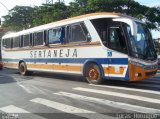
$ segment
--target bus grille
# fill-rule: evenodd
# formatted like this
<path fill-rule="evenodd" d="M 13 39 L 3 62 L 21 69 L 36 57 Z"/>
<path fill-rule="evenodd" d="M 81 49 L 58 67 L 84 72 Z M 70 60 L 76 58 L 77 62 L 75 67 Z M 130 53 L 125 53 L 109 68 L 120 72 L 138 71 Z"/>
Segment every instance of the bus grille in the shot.
<path fill-rule="evenodd" d="M 151 72 L 146 72 L 145 75 L 147 76 L 151 76 L 156 74 L 157 72 L 158 71 L 155 71 Z"/>

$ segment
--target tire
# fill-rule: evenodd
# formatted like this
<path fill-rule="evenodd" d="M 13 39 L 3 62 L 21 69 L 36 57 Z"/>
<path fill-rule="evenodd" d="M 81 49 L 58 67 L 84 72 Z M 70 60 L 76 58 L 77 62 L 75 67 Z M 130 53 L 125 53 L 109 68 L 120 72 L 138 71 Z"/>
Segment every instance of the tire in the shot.
<path fill-rule="evenodd" d="M 94 84 L 101 84 L 103 81 L 99 66 L 97 64 L 93 63 L 92 63 L 88 65 L 87 64 L 86 73 L 86 79 L 89 83 Z"/>
<path fill-rule="evenodd" d="M 21 62 L 19 66 L 19 73 L 24 76 L 27 75 L 27 67 L 25 63 L 26 62 Z"/>

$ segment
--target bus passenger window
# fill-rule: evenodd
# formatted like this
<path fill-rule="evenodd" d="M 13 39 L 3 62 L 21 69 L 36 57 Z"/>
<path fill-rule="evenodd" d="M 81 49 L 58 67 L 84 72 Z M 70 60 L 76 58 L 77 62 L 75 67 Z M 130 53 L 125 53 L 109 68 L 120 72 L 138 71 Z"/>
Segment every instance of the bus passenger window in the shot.
<path fill-rule="evenodd" d="M 11 48 L 11 39 L 9 38 L 7 39 L 3 39 L 3 47 L 7 48 Z"/>
<path fill-rule="evenodd" d="M 71 28 L 71 37 L 69 41 L 72 42 L 82 42 L 86 41 L 86 38 L 87 34 L 86 36 L 85 32 L 80 24 L 75 24 L 77 25 L 72 25 Z"/>
<path fill-rule="evenodd" d="M 13 40 L 13 48 L 16 48 L 20 46 L 20 37 L 14 37 Z"/>
<path fill-rule="evenodd" d="M 61 29 L 59 28 L 57 29 L 50 29 L 48 32 L 48 40 L 49 44 L 51 44 L 60 43 L 61 33 Z"/>
<path fill-rule="evenodd" d="M 91 41 L 91 36 L 86 27 L 84 23 L 80 23 L 81 26 L 83 30 L 86 37 L 86 39 L 87 41 Z"/>
<path fill-rule="evenodd" d="M 29 40 L 30 38 L 29 42 L 29 46 L 33 46 L 33 37 L 31 32 L 29 36 L 30 37 Z"/>
<path fill-rule="evenodd" d="M 24 35 L 20 36 L 20 38 L 19 47 L 23 47 L 23 36 Z"/>
<path fill-rule="evenodd" d="M 29 34 L 25 35 L 23 37 L 23 44 L 24 42 L 23 46 L 25 47 L 29 46 L 29 37 L 30 39 Z"/>
<path fill-rule="evenodd" d="M 43 32 L 37 32 L 35 41 L 35 45 L 43 45 L 44 41 L 44 36 Z"/>
<path fill-rule="evenodd" d="M 110 47 L 112 49 L 118 50 L 119 51 L 126 52 L 126 45 L 124 36 L 123 36 L 120 28 L 118 27 L 111 27 L 109 28 L 108 39 L 108 47 Z"/>

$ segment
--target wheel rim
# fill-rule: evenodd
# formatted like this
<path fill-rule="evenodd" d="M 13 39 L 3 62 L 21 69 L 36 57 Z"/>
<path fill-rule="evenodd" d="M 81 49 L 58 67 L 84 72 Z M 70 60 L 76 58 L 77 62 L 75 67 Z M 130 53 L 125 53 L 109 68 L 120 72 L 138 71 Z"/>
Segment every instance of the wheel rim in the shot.
<path fill-rule="evenodd" d="M 25 68 L 22 64 L 20 67 L 20 72 L 23 73 L 25 72 Z"/>
<path fill-rule="evenodd" d="M 92 80 L 97 80 L 99 76 L 99 74 L 98 70 L 93 67 L 89 70 L 89 79 Z"/>

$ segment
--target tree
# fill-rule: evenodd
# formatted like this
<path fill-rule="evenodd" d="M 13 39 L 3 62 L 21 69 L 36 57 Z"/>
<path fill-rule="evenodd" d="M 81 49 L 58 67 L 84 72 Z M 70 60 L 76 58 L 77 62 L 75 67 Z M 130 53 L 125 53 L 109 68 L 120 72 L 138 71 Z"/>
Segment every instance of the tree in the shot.
<path fill-rule="evenodd" d="M 5 16 L 3 16 L 4 20 L 3 27 L 7 27 L 9 29 L 18 31 L 16 30 L 18 30 L 30 28 L 32 25 L 32 19 L 31 14 L 33 10 L 33 8 L 31 7 L 21 6 L 17 6 L 15 7 L 9 11 L 9 14 Z"/>
<path fill-rule="evenodd" d="M 43 4 L 42 6 L 36 7 L 34 9 L 32 13 L 33 23 L 34 26 L 40 25 L 48 23 L 55 21 L 61 20 L 69 17 L 70 15 L 68 8 L 63 2 L 57 2 L 54 4 Z"/>
<path fill-rule="evenodd" d="M 138 4 L 140 3 L 133 1 L 135 0 L 75 0 L 68 5 L 70 6 L 65 5 L 65 3 L 61 2 L 57 2 L 53 4 L 43 4 L 42 6 L 34 7 L 35 8 L 21 6 L 17 6 L 11 10 L 10 10 L 9 14 L 3 17 L 5 21 L 4 20 L 3 26 L 13 30 L 19 30 L 24 29 L 43 24 L 64 19 L 70 17 L 76 16 L 88 13 L 99 12 L 117 12 L 135 17 L 144 21 L 145 21 L 149 28 L 152 29 L 160 30 L 159 28 L 160 26 L 160 7 L 148 7 L 144 5 Z"/>
<path fill-rule="evenodd" d="M 129 15 L 137 18 L 142 20 L 146 22 L 146 23 L 150 29 L 155 29 L 159 30 L 160 22 L 160 7 L 148 7 L 144 5 L 140 5 L 139 3 L 134 1 L 135 0 L 75 0 L 75 1 L 70 3 L 71 10 L 72 16 L 88 13 L 99 12 L 117 12 Z"/>

